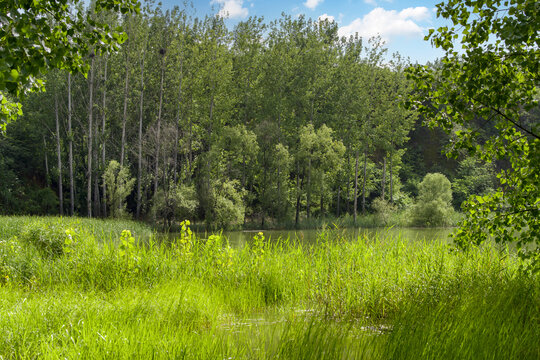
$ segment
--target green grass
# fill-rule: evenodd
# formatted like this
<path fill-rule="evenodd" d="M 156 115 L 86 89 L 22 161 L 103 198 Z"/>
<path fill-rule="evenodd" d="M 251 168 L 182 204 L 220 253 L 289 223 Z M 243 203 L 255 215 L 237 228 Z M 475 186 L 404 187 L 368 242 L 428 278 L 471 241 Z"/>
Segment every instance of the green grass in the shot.
<path fill-rule="evenodd" d="M 231 248 L 220 235 L 200 240 L 187 235 L 170 243 L 154 241 L 150 228 L 131 222 L 59 218 L 3 217 L 0 221 L 0 356 L 4 358 L 104 358 L 297 359 L 433 359 L 538 359 L 540 355 L 540 282 L 537 275 L 524 275 L 519 270 L 522 261 L 508 251 L 488 246 L 465 253 L 453 250 L 444 242 L 409 241 L 399 237 L 362 238 L 346 242 L 338 230 L 322 233 L 315 244 L 298 244 L 286 240 L 269 243 L 259 238 L 243 248 Z M 121 232 L 128 228 L 137 236 L 133 239 Z"/>

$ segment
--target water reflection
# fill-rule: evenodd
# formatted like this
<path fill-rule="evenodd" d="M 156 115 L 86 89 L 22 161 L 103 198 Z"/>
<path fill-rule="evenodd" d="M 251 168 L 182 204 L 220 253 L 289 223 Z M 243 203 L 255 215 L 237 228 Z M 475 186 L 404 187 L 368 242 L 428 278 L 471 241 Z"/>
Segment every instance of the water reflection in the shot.
<path fill-rule="evenodd" d="M 390 236 L 395 237 L 400 236 L 404 239 L 430 241 L 437 239 L 442 240 L 448 240 L 449 236 L 453 229 L 449 228 L 372 228 L 345 228 L 347 229 L 330 230 L 340 234 L 346 239 L 355 239 L 359 236 L 365 236 L 375 238 L 379 236 Z M 267 241 L 271 241 L 279 239 L 286 239 L 308 243 L 316 242 L 318 234 L 322 231 L 319 229 L 310 229 L 306 230 L 266 230 L 232 231 L 224 231 L 223 234 L 229 240 L 229 244 L 234 247 L 241 247 L 252 240 L 255 235 L 260 231 L 262 231 Z M 196 232 L 197 238 L 206 238 L 213 233 L 202 232 Z M 178 234 L 172 233 L 167 236 L 171 239 L 178 237 Z"/>

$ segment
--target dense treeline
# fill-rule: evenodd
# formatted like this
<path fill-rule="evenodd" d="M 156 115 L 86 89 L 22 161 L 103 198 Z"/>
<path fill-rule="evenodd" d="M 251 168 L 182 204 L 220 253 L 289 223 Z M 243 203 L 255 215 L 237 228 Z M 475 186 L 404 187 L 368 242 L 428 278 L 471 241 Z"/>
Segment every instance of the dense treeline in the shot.
<path fill-rule="evenodd" d="M 260 18 L 250 18 L 229 31 L 220 17 L 194 19 L 178 8 L 169 11 L 148 7 L 139 14 L 120 17 L 110 14 L 104 18 L 112 26 L 122 26 L 129 37 L 116 54 L 88 54 L 90 69 L 87 77 L 60 71 L 50 73 L 46 80 L 46 92 L 34 94 L 23 105 L 25 116 L 8 128 L 7 138 L 0 139 L 0 213 L 44 213 L 79 214 L 91 217 L 121 216 L 127 212 L 138 218 L 154 219 L 169 224 L 173 219 L 188 218 L 204 220 L 209 224 L 220 226 L 256 221 L 263 226 L 269 221 L 299 220 L 330 214 L 337 216 L 369 211 L 375 197 L 398 206 L 408 205 L 418 183 L 429 169 L 417 165 L 425 138 L 417 131 L 418 143 L 409 144 L 409 134 L 417 120 L 415 114 L 398 106 L 410 87 L 402 71 L 409 64 L 397 54 L 390 58 L 379 39 L 339 38 L 336 23 L 284 16 L 267 24 Z M 458 173 L 458 166 L 432 160 L 433 165 Z M 461 174 L 478 171 L 477 164 L 469 160 Z M 428 152 L 440 156 L 440 143 Z M 488 187 L 493 178 L 481 182 Z M 472 188 L 465 183 L 463 194 Z M 406 156 L 405 145 L 413 149 Z"/>

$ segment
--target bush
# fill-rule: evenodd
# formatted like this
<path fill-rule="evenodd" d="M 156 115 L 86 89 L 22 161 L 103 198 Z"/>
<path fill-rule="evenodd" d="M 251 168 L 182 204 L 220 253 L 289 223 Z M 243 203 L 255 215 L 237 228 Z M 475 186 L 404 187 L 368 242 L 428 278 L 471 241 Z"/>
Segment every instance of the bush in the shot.
<path fill-rule="evenodd" d="M 390 203 L 384 199 L 379 197 L 373 201 L 372 206 L 376 213 L 376 215 L 379 221 L 386 226 L 389 222 L 391 216 L 396 210 L 395 206 Z"/>
<path fill-rule="evenodd" d="M 110 216 L 114 218 L 119 218 L 127 216 L 126 205 L 126 199 L 132 190 L 135 182 L 135 178 L 130 178 L 129 167 L 121 167 L 117 161 L 111 160 L 103 176 L 103 179 L 106 184 L 107 190 L 107 203 L 109 207 Z"/>
<path fill-rule="evenodd" d="M 220 228 L 226 228 L 226 227 L 240 224 L 244 221 L 245 207 L 243 201 L 243 197 L 244 193 L 243 190 L 239 190 L 239 183 L 236 181 L 225 181 L 216 185 L 215 204 L 213 211 L 214 213 L 213 224 Z"/>
<path fill-rule="evenodd" d="M 34 247 L 43 257 L 52 258 L 61 256 L 64 252 L 64 246 L 67 236 L 64 228 L 61 224 L 55 223 L 46 223 L 39 221 L 30 224 L 22 231 L 20 239 L 24 243 Z"/>
<path fill-rule="evenodd" d="M 437 173 L 431 173 L 426 175 L 418 187 L 419 193 L 418 199 L 412 210 L 412 224 L 416 226 L 444 226 L 449 225 L 454 216 L 454 211 L 451 205 L 452 197 L 451 183 L 443 174 Z"/>
<path fill-rule="evenodd" d="M 152 214 L 154 219 L 159 220 L 163 220 L 164 224 L 170 226 L 174 220 L 193 219 L 195 216 L 196 210 L 199 204 L 194 186 L 191 186 L 182 184 L 175 187 L 167 193 L 159 189 L 153 199 Z"/>

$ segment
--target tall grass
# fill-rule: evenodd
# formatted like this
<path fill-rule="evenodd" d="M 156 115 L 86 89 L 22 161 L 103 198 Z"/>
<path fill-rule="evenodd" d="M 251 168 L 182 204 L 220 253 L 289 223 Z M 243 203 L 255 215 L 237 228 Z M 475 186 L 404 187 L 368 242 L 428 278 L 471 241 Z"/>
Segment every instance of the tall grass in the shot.
<path fill-rule="evenodd" d="M 315 244 L 295 243 L 286 239 L 269 242 L 259 233 L 249 245 L 232 249 L 221 235 L 197 240 L 185 227 L 180 237 L 170 243 L 154 241 L 150 229 L 131 222 L 104 222 L 78 219 L 74 222 L 59 218 L 18 218 L 0 218 L 0 355 L 7 358 L 314 358 L 416 359 L 421 358 L 539 358 L 540 284 L 537 276 L 519 273 L 521 261 L 510 252 L 487 246 L 465 253 L 452 250 L 445 242 L 410 241 L 398 236 L 362 237 L 350 242 L 337 230 L 322 232 Z M 123 230 L 130 227 L 136 231 L 142 242 Z"/>

